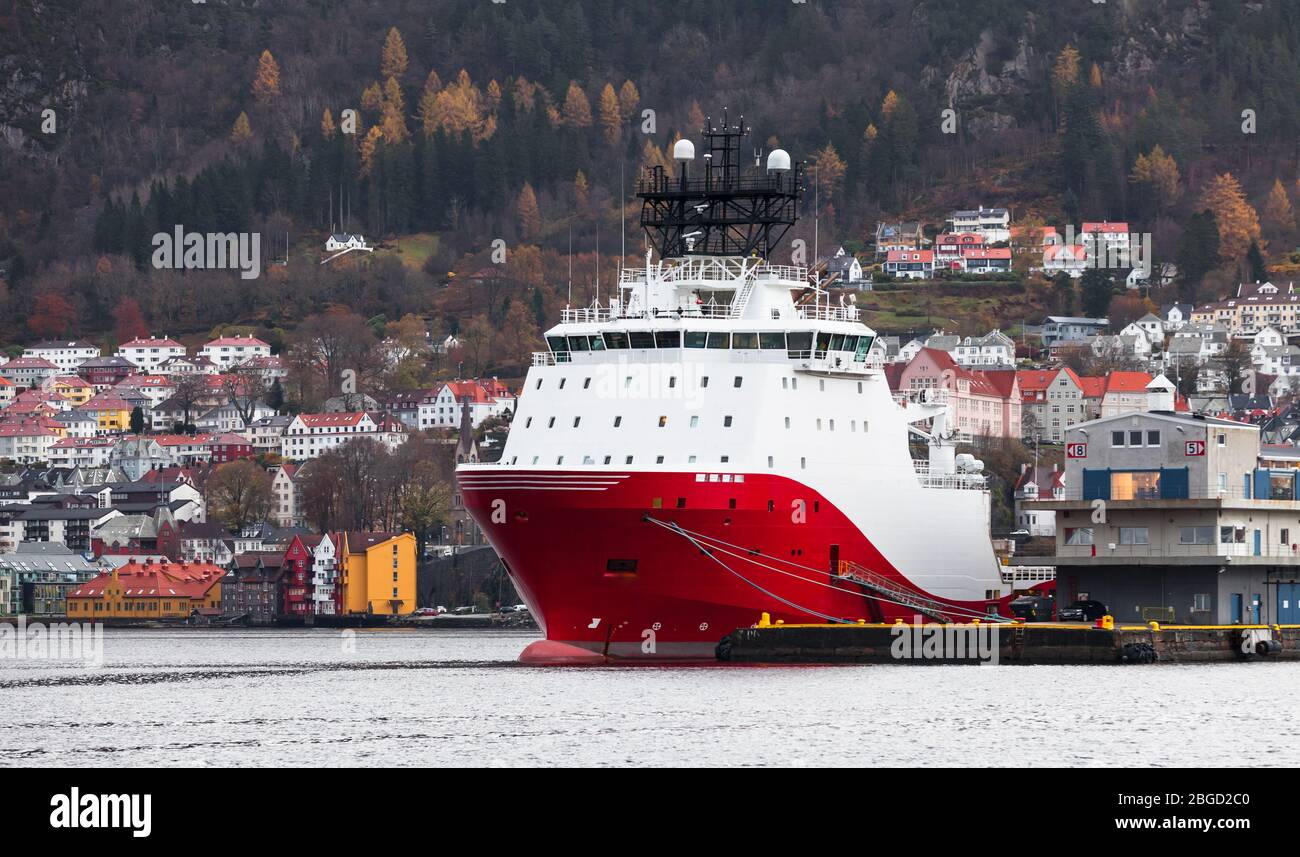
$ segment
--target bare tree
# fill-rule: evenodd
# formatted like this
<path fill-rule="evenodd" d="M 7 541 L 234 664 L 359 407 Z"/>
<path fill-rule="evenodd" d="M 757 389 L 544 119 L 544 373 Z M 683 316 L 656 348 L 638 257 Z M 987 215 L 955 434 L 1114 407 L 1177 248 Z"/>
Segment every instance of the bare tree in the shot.
<path fill-rule="evenodd" d="M 210 511 L 230 529 L 238 530 L 250 524 L 264 521 L 271 510 L 272 498 L 272 480 L 269 474 L 251 460 L 242 459 L 219 466 L 210 476 L 205 486 L 205 495 L 210 506 Z"/>

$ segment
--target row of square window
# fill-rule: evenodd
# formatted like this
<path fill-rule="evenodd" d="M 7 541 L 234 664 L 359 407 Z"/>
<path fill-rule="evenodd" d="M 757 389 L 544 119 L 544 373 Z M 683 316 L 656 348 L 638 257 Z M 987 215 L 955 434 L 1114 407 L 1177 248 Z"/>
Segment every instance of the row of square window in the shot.
<path fill-rule="evenodd" d="M 782 376 L 782 389 L 798 389 L 798 378 Z M 743 384 L 743 376 L 734 376 L 733 383 L 733 388 L 741 388 Z M 700 383 L 700 388 L 707 388 L 709 384 L 709 376 L 701 376 Z M 669 388 L 676 388 L 677 376 L 669 376 Z M 583 389 L 589 389 L 592 377 L 585 377 L 583 383 Z M 567 377 L 561 377 L 558 386 L 561 390 L 565 388 Z M 626 376 L 625 381 L 625 388 L 630 387 L 633 381 L 632 376 Z M 825 391 L 825 379 L 819 379 L 819 391 Z M 544 378 L 538 378 L 534 389 L 541 389 Z M 859 381 L 857 385 L 857 392 L 860 394 L 864 392 L 863 383 Z"/>
<path fill-rule="evenodd" d="M 588 455 L 583 455 L 582 465 L 592 466 L 596 464 L 595 457 Z M 688 455 L 686 464 L 695 464 L 699 463 L 697 455 Z M 767 456 L 767 468 L 775 468 L 775 456 Z M 627 455 L 623 464 L 630 466 L 634 464 L 634 455 Z M 601 464 L 606 465 L 611 465 L 613 456 L 605 455 Z M 720 455 L 719 462 L 724 464 L 730 462 L 730 455 Z M 565 461 L 565 455 L 558 455 L 556 461 L 556 466 L 563 465 Z M 655 464 L 665 464 L 665 455 L 657 455 Z M 540 455 L 533 455 L 531 465 L 540 465 Z M 800 469 L 806 469 L 807 463 L 806 457 L 800 457 Z M 518 464 L 518 456 L 513 456 L 508 463 L 512 466 Z M 735 481 L 743 481 L 743 478 L 738 476 Z"/>
<path fill-rule="evenodd" d="M 1127 432 L 1123 431 L 1112 431 L 1111 447 L 1143 447 L 1144 432 L 1140 430 L 1132 430 Z M 1145 447 L 1158 447 L 1161 443 L 1161 433 L 1157 430 L 1146 430 L 1145 435 Z M 1218 446 L 1226 446 L 1226 435 L 1218 434 L 1216 438 Z"/>
<path fill-rule="evenodd" d="M 733 415 L 724 415 L 722 427 L 733 427 Z M 660 415 L 658 419 L 658 427 L 666 427 L 668 422 L 668 415 Z M 695 428 L 699 426 L 699 416 L 693 414 L 690 418 L 690 427 Z M 622 426 L 622 416 L 615 416 L 613 422 L 613 427 L 618 428 Z M 577 429 L 580 425 L 581 416 L 574 416 L 572 426 Z M 557 418 L 553 416 L 548 418 L 547 428 L 553 428 Z M 850 432 L 857 432 L 857 420 L 850 420 Z M 816 421 L 816 430 L 821 431 L 823 427 L 823 420 L 819 417 Z M 784 428 L 791 429 L 791 421 L 790 417 L 784 417 Z M 828 419 L 829 431 L 835 431 L 835 419 Z M 534 417 L 528 417 L 525 421 L 525 429 L 530 428 Z M 868 429 L 868 421 L 863 420 L 862 425 L 864 434 Z"/>

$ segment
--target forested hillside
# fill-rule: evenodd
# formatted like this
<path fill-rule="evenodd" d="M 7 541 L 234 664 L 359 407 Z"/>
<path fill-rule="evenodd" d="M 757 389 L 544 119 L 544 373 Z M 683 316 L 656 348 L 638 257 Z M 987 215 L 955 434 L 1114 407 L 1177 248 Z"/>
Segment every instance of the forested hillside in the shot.
<path fill-rule="evenodd" d="M 939 219 L 954 206 L 1009 205 L 1018 224 L 1123 219 L 1154 235 L 1156 259 L 1182 262 L 1181 297 L 1206 297 L 1249 271 L 1252 243 L 1278 271 L 1294 270 L 1300 129 L 1300 3 L 1225 0 L 1126 2 L 999 0 L 819 0 L 780 2 L 385 0 L 210 0 L 201 4 L 100 0 L 92 13 L 76 0 L 0 1 L 0 201 L 0 346 L 37 336 L 82 335 L 109 341 L 147 328 L 181 335 L 236 322 L 276 333 L 330 304 L 347 305 L 365 318 L 423 315 L 436 332 L 478 325 L 485 337 L 498 336 L 497 361 L 519 358 L 565 299 L 571 241 L 575 302 L 588 297 L 598 275 L 608 291 L 621 249 L 619 198 L 644 166 L 662 162 L 676 135 L 692 136 L 708 114 L 743 113 L 760 147 L 778 144 L 815 165 L 821 241 L 861 247 L 880 217 Z M 266 263 L 257 281 L 228 272 L 154 270 L 149 238 L 177 224 L 189 230 L 261 232 Z M 317 265 L 323 238 L 339 221 L 382 246 L 372 258 Z M 507 265 L 490 267 L 487 252 L 498 237 L 510 248 Z M 634 200 L 629 199 L 628 252 L 640 252 Z M 813 237 L 810 217 L 790 237 Z"/>

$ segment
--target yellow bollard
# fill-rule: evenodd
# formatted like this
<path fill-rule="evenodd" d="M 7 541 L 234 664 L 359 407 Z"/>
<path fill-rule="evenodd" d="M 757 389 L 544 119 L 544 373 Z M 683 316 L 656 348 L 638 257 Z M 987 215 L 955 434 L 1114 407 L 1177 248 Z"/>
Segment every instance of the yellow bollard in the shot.
<path fill-rule="evenodd" d="M 764 628 L 771 626 L 771 618 L 769 612 L 762 612 L 758 623 L 757 627 Z"/>
<path fill-rule="evenodd" d="M 1104 615 L 1100 621 L 1101 623 L 1100 628 L 1107 630 L 1114 630 L 1114 621 L 1113 617 L 1109 615 Z"/>
<path fill-rule="evenodd" d="M 1149 629 L 1153 631 L 1160 631 L 1160 624 L 1156 621 L 1150 621 L 1148 624 Z"/>

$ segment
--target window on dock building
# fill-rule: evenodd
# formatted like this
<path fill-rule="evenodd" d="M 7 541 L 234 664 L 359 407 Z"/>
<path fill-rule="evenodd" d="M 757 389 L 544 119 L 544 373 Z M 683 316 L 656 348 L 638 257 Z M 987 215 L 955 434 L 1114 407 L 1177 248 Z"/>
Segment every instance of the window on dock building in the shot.
<path fill-rule="evenodd" d="M 1088 546 L 1094 544 L 1094 532 L 1092 528 L 1079 527 L 1081 528 L 1067 528 L 1065 531 L 1066 545 L 1073 546 Z"/>
<path fill-rule="evenodd" d="M 1142 471 L 1138 472 L 1111 472 L 1111 486 L 1110 499 L 1117 500 L 1155 499 L 1160 497 L 1160 473 L 1153 471 Z"/>

